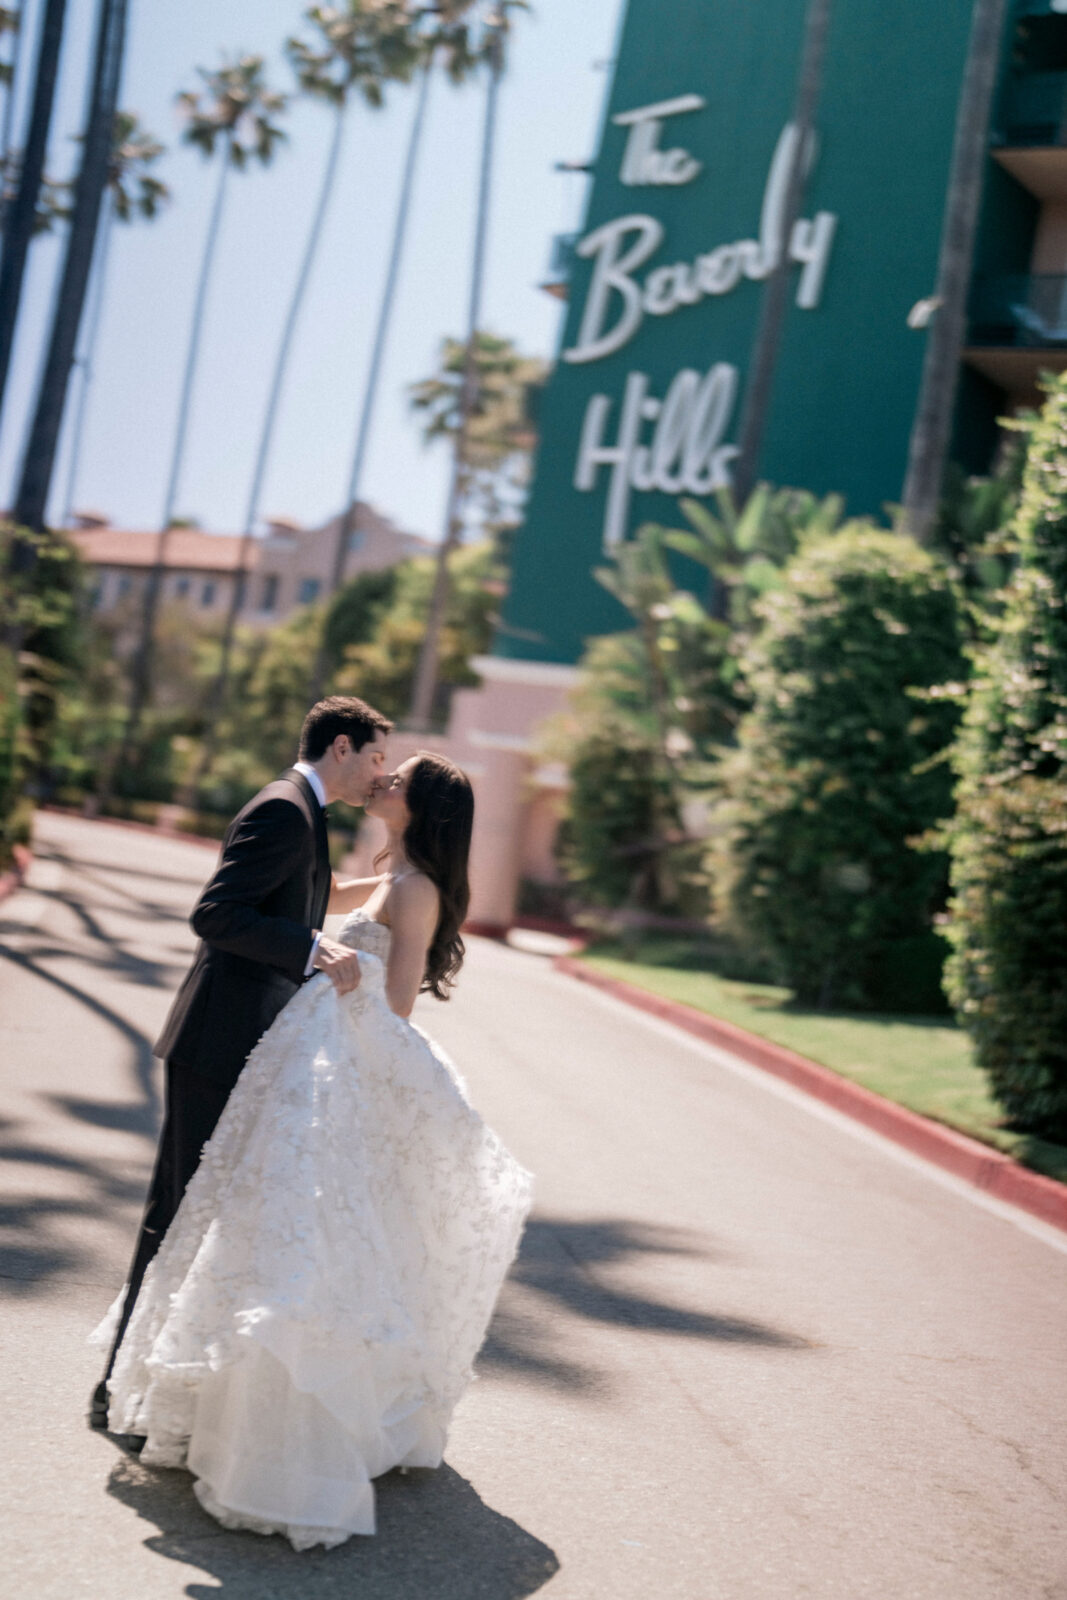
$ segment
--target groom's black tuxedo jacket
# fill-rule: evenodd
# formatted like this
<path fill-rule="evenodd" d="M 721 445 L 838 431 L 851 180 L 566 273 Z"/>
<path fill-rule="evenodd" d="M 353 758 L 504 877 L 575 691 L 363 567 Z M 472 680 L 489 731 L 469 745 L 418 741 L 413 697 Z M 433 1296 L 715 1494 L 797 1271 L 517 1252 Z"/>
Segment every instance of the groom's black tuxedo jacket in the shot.
<path fill-rule="evenodd" d="M 232 821 L 224 837 L 219 865 L 192 912 L 190 923 L 200 940 L 191 969 L 180 987 L 155 1050 L 174 1069 L 187 1069 L 232 1087 L 253 1047 L 303 981 L 314 934 L 326 913 L 331 879 L 325 816 L 306 777 L 291 768 L 251 799 Z"/>

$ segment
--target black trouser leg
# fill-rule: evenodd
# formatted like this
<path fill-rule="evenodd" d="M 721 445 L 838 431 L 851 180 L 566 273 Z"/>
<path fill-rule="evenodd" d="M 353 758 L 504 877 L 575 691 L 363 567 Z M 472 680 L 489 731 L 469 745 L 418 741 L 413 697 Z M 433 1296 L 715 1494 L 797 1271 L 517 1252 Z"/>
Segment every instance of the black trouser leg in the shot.
<path fill-rule="evenodd" d="M 169 1061 L 166 1065 L 165 1116 L 142 1224 L 130 1270 L 129 1285 L 115 1337 L 104 1373 L 104 1384 L 111 1373 L 117 1353 L 136 1302 L 144 1275 L 179 1207 L 186 1188 L 199 1163 L 203 1148 L 211 1136 L 228 1099 L 230 1088 L 185 1068 L 175 1069 Z"/>

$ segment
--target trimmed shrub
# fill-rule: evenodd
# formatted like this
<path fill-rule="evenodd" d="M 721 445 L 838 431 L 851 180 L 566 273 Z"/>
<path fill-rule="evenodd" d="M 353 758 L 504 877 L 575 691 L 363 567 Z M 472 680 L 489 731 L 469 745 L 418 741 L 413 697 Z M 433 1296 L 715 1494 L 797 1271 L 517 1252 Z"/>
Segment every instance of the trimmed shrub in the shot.
<path fill-rule="evenodd" d="M 920 1010 L 937 1004 L 943 945 L 931 928 L 947 890 L 945 854 L 912 846 L 951 809 L 951 773 L 942 759 L 959 715 L 951 699 L 924 692 L 961 675 L 960 619 L 955 593 L 944 564 L 903 534 L 855 522 L 834 535 L 806 540 L 786 571 L 784 585 L 766 595 L 757 608 L 763 625 L 741 660 L 754 705 L 740 724 L 738 749 L 725 760 L 721 843 L 712 859 L 717 896 L 727 926 L 768 954 L 799 1001 L 819 1006 Z"/>
<path fill-rule="evenodd" d="M 630 905 L 660 909 L 675 898 L 663 882 L 663 814 L 670 808 L 671 797 L 653 741 L 643 741 L 634 729 L 617 720 L 587 729 L 572 751 L 567 809 L 557 842 L 561 865 L 581 904 L 592 906 Z"/>
<path fill-rule="evenodd" d="M 947 988 L 997 1098 L 1014 1126 L 1056 1140 L 1067 1140 L 1067 616 L 1067 380 L 1057 379 L 1031 432 L 1021 500 L 1008 541 L 1017 563 L 987 642 L 975 651 L 973 686 L 952 758 L 958 781 L 956 818 L 949 832 L 953 897 L 947 926 L 952 949 L 946 975 Z"/>

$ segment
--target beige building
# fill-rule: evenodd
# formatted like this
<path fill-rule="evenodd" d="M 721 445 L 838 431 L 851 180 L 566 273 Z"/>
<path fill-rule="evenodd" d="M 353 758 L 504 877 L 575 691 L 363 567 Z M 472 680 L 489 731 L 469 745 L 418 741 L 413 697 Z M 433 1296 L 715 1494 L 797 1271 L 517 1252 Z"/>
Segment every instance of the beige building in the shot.
<path fill-rule="evenodd" d="M 307 529 L 284 518 L 267 522 L 265 532 L 253 540 L 240 623 L 268 628 L 287 619 L 293 612 L 324 597 L 329 587 L 342 521 L 340 515 L 319 528 Z M 241 536 L 209 533 L 198 529 L 174 528 L 166 534 L 162 602 L 187 607 L 192 617 L 207 624 L 221 623 L 231 605 L 240 552 Z M 85 562 L 96 571 L 95 610 L 104 615 L 143 593 L 149 572 L 157 560 L 160 534 L 112 527 L 103 516 L 81 514 L 71 535 Z M 344 579 L 432 551 L 433 546 L 418 536 L 403 532 L 369 506 L 359 502 L 344 566 Z"/>

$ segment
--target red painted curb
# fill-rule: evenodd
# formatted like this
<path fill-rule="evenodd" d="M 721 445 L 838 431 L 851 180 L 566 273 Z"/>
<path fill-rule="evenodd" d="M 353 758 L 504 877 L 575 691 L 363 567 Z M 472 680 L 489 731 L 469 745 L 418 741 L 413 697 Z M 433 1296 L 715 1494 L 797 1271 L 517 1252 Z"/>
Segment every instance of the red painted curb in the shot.
<path fill-rule="evenodd" d="M 22 885 L 33 859 L 32 851 L 24 845 L 15 845 L 12 851 L 15 863 L 13 867 L 0 876 L 0 904 Z"/>
<path fill-rule="evenodd" d="M 606 976 L 573 957 L 565 955 L 554 958 L 555 968 L 730 1052 L 813 1096 L 929 1161 L 1003 1201 L 1014 1205 L 1067 1232 L 1067 1187 L 1053 1179 L 1029 1171 L 1004 1154 L 895 1103 L 790 1050 L 684 1004 L 658 996 L 624 981 Z"/>

